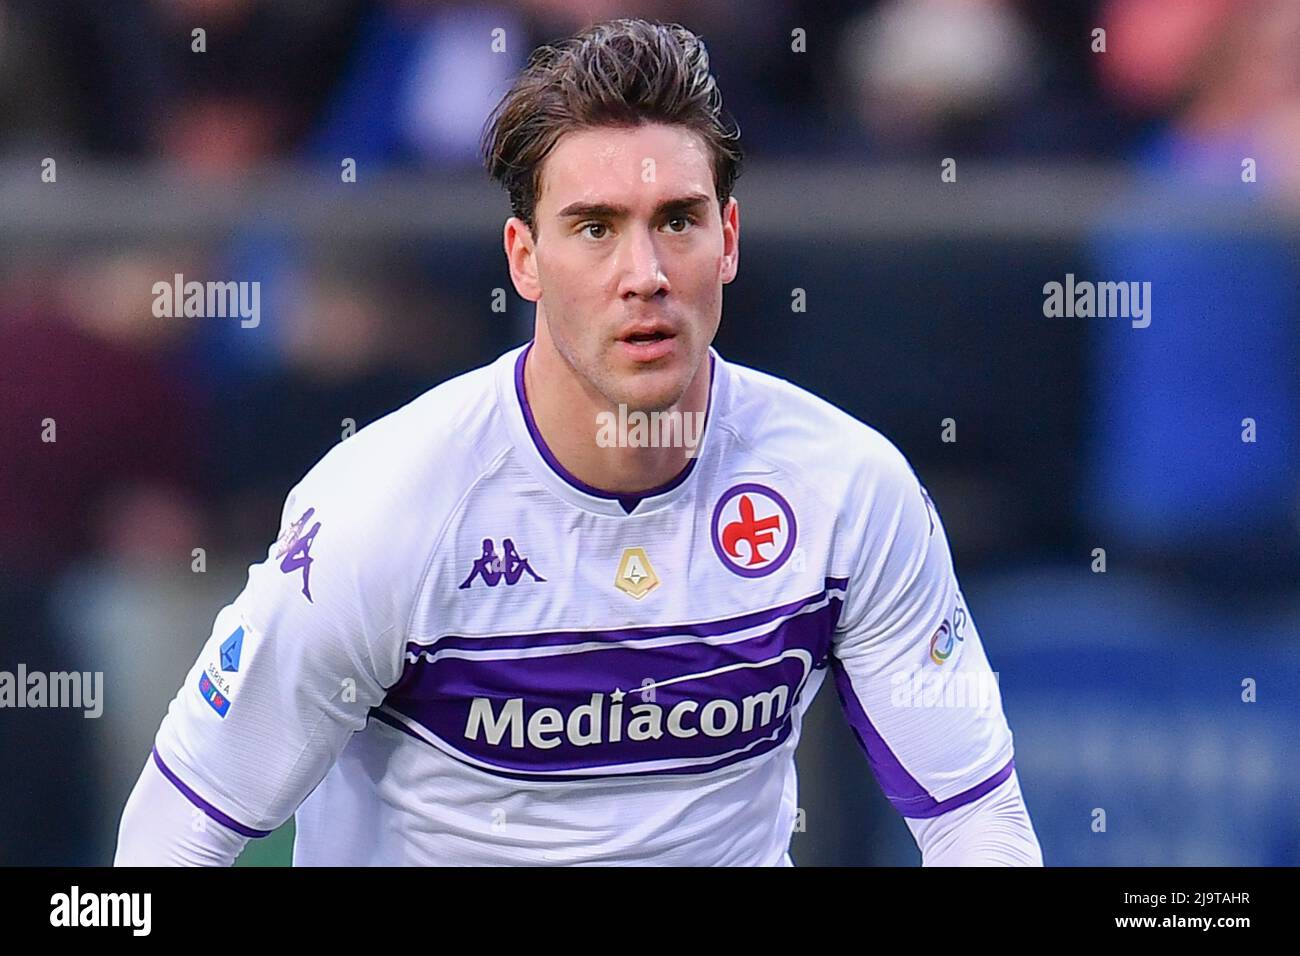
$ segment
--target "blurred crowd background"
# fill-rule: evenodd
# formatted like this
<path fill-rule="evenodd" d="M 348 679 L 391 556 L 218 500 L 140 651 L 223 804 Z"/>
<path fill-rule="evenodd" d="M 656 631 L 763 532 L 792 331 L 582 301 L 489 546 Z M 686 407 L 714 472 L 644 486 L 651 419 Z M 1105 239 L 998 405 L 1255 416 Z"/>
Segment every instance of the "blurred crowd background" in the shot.
<path fill-rule="evenodd" d="M 102 864 L 111 860 L 118 817 L 162 714 L 222 607 L 275 537 L 284 494 L 354 421 L 357 428 L 530 337 L 532 309 L 512 292 L 499 242 L 508 202 L 485 181 L 476 152 L 484 119 L 534 46 L 614 15 L 678 20 L 703 36 L 749 158 L 739 184 L 743 268 L 726 291 L 719 352 L 811 388 L 887 434 L 911 459 L 945 519 L 965 594 L 1002 687 L 1023 788 L 1049 865 L 1300 863 L 1300 691 L 1300 4 L 1292 0 L 883 0 L 698 0 L 694 2 L 346 0 L 0 0 L 0 669 L 104 671 L 105 712 L 0 710 L 0 864 Z M 805 827 L 792 844 L 796 864 L 916 863 L 911 836 L 881 795 L 828 690 L 808 717 L 799 756 Z M 261 282 L 261 320 L 154 318 L 152 284 L 184 277 Z M 1121 319 L 1044 317 L 1043 285 L 1078 279 L 1152 282 L 1150 328 Z M 289 828 L 245 853 L 255 864 L 287 861 Z M 956 158 L 957 182 L 940 182 L 942 158 Z M 357 182 L 341 182 L 342 159 L 356 160 Z M 41 182 L 43 159 L 56 160 L 57 182 Z M 508 311 L 492 311 L 495 288 L 507 289 Z M 206 30 L 206 52 L 192 52 L 193 28 Z M 806 290 L 807 311 L 791 311 L 794 288 Z M 57 442 L 41 441 L 44 419 L 57 422 Z"/>

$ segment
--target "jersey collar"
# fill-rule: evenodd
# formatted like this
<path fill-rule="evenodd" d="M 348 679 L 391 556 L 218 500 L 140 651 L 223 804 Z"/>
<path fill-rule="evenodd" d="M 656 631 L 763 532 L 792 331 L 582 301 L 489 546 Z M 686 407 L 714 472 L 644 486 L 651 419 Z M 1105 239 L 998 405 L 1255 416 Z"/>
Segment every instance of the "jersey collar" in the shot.
<path fill-rule="evenodd" d="M 536 425 L 524 386 L 524 363 L 533 341 L 502 355 L 498 363 L 498 395 L 507 419 L 515 446 L 530 470 L 556 495 L 587 511 L 618 517 L 640 516 L 666 507 L 688 492 L 693 483 L 689 479 L 699 469 L 700 461 L 715 442 L 710 441 L 715 411 L 725 375 L 724 362 L 715 350 L 710 346 L 710 385 L 702 435 L 695 455 L 675 477 L 660 486 L 633 494 L 626 494 L 604 490 L 583 482 L 564 468 L 546 444 Z"/>

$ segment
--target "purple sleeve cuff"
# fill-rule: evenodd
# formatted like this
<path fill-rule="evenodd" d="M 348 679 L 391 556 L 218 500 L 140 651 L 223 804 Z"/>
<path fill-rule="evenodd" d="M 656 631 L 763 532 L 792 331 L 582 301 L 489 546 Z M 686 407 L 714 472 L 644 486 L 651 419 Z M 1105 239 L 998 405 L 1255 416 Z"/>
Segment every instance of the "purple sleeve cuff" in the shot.
<path fill-rule="evenodd" d="M 984 796 L 1009 779 L 1014 768 L 1014 756 L 998 772 L 982 782 L 952 797 L 942 801 L 934 801 L 932 797 L 927 805 L 910 807 L 899 811 L 903 816 L 913 818 L 932 818 L 972 802 Z"/>
<path fill-rule="evenodd" d="M 892 805 L 905 818 L 932 818 L 979 799 L 1009 778 L 1014 768 L 1014 757 L 989 778 L 954 796 L 942 801 L 936 800 L 917 779 L 908 772 L 877 730 L 863 708 L 853 688 L 851 680 L 842 663 L 834 657 L 831 662 L 837 691 L 847 719 L 879 784 Z"/>
<path fill-rule="evenodd" d="M 221 811 L 205 800 L 176 776 L 166 765 L 155 747 L 152 751 L 153 760 L 163 775 L 192 803 L 212 819 L 240 835 L 251 838 L 261 838 L 269 835 L 272 831 L 268 830 L 258 830 L 241 824 Z"/>

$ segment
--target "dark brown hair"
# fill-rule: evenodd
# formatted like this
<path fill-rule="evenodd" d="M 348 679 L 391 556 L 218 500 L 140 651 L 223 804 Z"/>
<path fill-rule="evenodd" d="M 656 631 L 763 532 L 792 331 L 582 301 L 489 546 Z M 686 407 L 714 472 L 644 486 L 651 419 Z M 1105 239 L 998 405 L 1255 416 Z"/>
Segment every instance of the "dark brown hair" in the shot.
<path fill-rule="evenodd" d="M 535 205 L 541 190 L 541 164 L 565 132 L 603 126 L 633 127 L 649 121 L 686 127 L 700 134 L 712 153 L 714 184 L 720 208 L 728 201 L 742 161 L 738 124 L 724 117 L 717 81 L 710 72 L 707 49 L 700 38 L 682 26 L 637 19 L 617 19 L 593 25 L 575 36 L 537 48 L 486 124 L 481 148 L 490 175 L 507 189 L 514 215 L 528 224 L 536 236 Z"/>

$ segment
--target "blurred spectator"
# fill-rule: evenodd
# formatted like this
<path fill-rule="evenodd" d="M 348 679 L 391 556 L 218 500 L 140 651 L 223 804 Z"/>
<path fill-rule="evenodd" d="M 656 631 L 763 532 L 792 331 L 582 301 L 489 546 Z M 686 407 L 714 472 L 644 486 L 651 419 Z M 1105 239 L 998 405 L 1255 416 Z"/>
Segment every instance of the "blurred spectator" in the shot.
<path fill-rule="evenodd" d="M 25 149 L 76 149 L 90 153 L 165 158 L 193 170 L 240 169 L 291 149 L 307 129 L 350 47 L 361 0 L 314 0 L 310 3 L 282 3 L 271 0 L 116 0 L 89 4 L 73 0 L 8 0 L 0 9 L 0 44 L 21 56 L 22 68 L 6 72 L 17 89 L 0 99 L 41 106 L 40 112 L 25 108 L 40 133 L 11 129 L 0 134 Z M 4 42 L 7 33 L 36 42 L 33 49 Z M 203 52 L 194 51 L 193 30 L 205 30 Z"/>
<path fill-rule="evenodd" d="M 127 253 L 105 258 L 78 259 L 60 275 L 41 274 L 21 280 L 27 289 L 8 288 L 0 314 L 9 358 L 0 365 L 0 388 L 7 397 L 0 415 L 0 446 L 6 466 L 0 470 L 0 565 L 33 573 L 52 573 L 72 557 L 88 551 L 139 554 L 170 560 L 184 543 L 194 539 L 193 529 L 199 522 L 194 498 L 202 483 L 201 446 L 205 432 L 203 402 L 187 382 L 173 352 L 188 320 L 158 320 L 151 315 L 151 283 L 166 272 L 150 257 Z"/>
<path fill-rule="evenodd" d="M 377 5 L 368 12 L 341 83 L 333 95 L 309 147 L 311 154 L 332 159 L 346 155 L 362 162 L 393 164 L 418 160 L 441 164 L 476 164 L 478 143 L 484 119 L 528 53 L 528 34 L 518 9 L 496 4 L 388 2 Z"/>
<path fill-rule="evenodd" d="M 455 374 L 474 366 L 482 356 L 512 340 L 486 324 L 470 321 L 470 307 L 448 285 L 434 285 L 394 255 L 361 254 L 342 248 L 324 249 L 287 261 L 272 283 L 293 291 L 278 296 L 283 309 L 263 322 L 276 325 L 272 356 L 260 366 L 223 381 L 222 391 L 227 408 L 214 435 L 214 472 L 222 492 L 222 524 L 238 541 L 257 542 L 278 527 L 281 506 L 289 490 L 332 445 Z M 227 325 L 221 330 L 228 340 L 259 330 Z M 449 265 L 465 254 L 451 254 Z"/>
<path fill-rule="evenodd" d="M 1151 282 L 1153 304 L 1150 327 L 1135 330 L 1124 319 L 1087 319 L 1094 342 L 1089 511 L 1108 541 L 1167 570 L 1192 573 L 1207 586 L 1295 587 L 1294 562 L 1300 551 L 1300 378 L 1300 266 L 1292 236 L 1262 231 L 1245 236 L 1211 224 L 1192 232 L 1108 227 L 1095 243 L 1100 280 Z M 1289 0 L 1186 4 L 1171 0 L 1114 0 L 1106 6 L 1114 54 L 1098 60 L 1109 87 L 1131 105 L 1174 108 L 1174 117 L 1139 151 L 1142 195 L 1120 198 L 1117 210 L 1155 197 L 1169 208 L 1190 201 L 1231 201 L 1266 216 L 1277 203 L 1300 206 L 1296 157 L 1300 145 L 1300 6 Z M 1257 162 L 1258 182 L 1244 182 L 1242 161 L 1249 156 Z M 1242 441 L 1246 418 L 1256 421 L 1257 441 Z"/>
<path fill-rule="evenodd" d="M 1122 148 L 1134 126 L 1103 107 L 1087 69 L 1091 25 L 1090 4 L 1075 2 L 1044 6 L 1000 0 L 888 0 L 879 4 L 860 5 L 839 31 L 835 58 L 841 79 L 826 92 L 838 125 L 839 148 L 885 156 L 949 155 L 955 157 L 1060 155 L 1074 157 L 1113 154 Z"/>
<path fill-rule="evenodd" d="M 1014 102 L 1029 95 L 1039 52 L 1012 5 L 996 0 L 890 0 L 850 25 L 844 37 L 843 55 L 860 120 L 885 141 L 923 141 L 935 138 L 943 128 L 1005 112 Z"/>
<path fill-rule="evenodd" d="M 200 468 L 199 442 L 206 429 L 197 402 L 168 356 L 182 327 L 154 320 L 149 309 L 149 284 L 159 271 L 147 256 L 126 253 L 104 258 L 77 258 L 57 276 L 44 269 L 8 279 L 0 295 L 0 324 L 6 344 L 6 359 L 0 363 L 0 461 L 0 652 L 0 669 L 12 672 L 21 663 L 31 672 L 100 671 L 93 649 L 59 630 L 50 591 L 56 575 L 93 555 L 123 567 L 186 566 L 203 524 L 197 500 Z M 0 765 L 16 769 L 0 788 L 0 862 L 20 865 L 101 863 L 95 844 L 103 833 L 101 775 L 91 726 L 79 711 L 67 709 L 6 709 L 1 716 Z"/>

